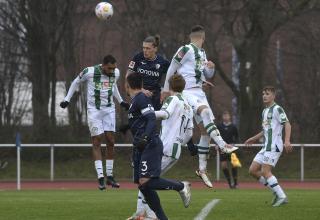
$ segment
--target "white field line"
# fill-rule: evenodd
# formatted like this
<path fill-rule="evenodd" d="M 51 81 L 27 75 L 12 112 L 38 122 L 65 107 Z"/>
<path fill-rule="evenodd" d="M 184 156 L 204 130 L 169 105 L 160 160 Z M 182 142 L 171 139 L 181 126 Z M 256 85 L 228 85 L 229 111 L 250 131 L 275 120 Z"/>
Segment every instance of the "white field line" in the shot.
<path fill-rule="evenodd" d="M 216 205 L 218 202 L 219 204 L 220 199 L 214 199 L 212 200 L 208 203 L 206 205 L 201 211 L 194 219 L 195 220 L 204 220 L 210 212 Z"/>

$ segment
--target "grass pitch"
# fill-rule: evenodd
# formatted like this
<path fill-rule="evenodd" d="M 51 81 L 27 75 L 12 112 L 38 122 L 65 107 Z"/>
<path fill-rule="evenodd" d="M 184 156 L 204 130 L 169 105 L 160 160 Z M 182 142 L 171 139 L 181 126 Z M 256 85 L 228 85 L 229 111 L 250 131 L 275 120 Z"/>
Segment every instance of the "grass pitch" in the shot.
<path fill-rule="evenodd" d="M 47 191 L 42 190 L 2 191 L 0 193 L 0 219 L 3 220 L 108 220 L 124 220 L 134 212 L 136 205 L 137 190 L 109 190 L 102 192 L 95 190 L 53 190 Z M 220 201 L 211 211 L 206 219 L 210 220 L 214 219 L 225 220 L 287 220 L 304 219 L 313 220 L 320 219 L 320 210 L 319 206 L 320 190 L 286 190 L 289 200 L 289 204 L 275 208 L 271 207 L 272 193 L 267 190 L 219 190 L 197 189 L 192 191 L 192 201 L 190 207 L 186 209 L 183 206 L 178 193 L 170 191 L 160 192 L 161 201 L 165 210 L 170 220 L 190 220 L 194 219 L 204 206 L 213 199 L 220 199 Z"/>

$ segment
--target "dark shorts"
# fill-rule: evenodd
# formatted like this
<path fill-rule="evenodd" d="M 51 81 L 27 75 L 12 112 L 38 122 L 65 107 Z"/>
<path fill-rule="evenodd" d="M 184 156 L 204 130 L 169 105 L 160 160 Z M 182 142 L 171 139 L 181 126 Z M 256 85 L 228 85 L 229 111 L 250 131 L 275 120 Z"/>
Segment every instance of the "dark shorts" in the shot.
<path fill-rule="evenodd" d="M 220 151 L 220 162 L 227 161 L 229 161 L 230 163 L 231 159 L 231 154 L 225 153 L 221 153 Z"/>
<path fill-rule="evenodd" d="M 159 137 L 155 137 L 151 142 L 151 143 L 147 145 L 145 149 L 141 152 L 134 148 L 133 156 L 134 174 L 134 183 L 139 183 L 139 179 L 142 178 L 148 178 L 159 177 L 161 172 L 161 162 L 163 154 L 163 145 Z"/>

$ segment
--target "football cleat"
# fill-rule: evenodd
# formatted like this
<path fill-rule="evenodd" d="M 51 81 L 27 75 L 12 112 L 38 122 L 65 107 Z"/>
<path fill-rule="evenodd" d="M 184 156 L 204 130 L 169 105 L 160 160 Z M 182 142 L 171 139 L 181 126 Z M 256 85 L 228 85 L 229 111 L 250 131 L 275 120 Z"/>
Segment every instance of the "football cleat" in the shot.
<path fill-rule="evenodd" d="M 213 186 L 206 173 L 206 171 L 204 171 L 196 170 L 196 175 L 201 178 L 205 185 L 210 188 L 213 188 Z"/>
<path fill-rule="evenodd" d="M 100 177 L 98 180 L 99 185 L 98 186 L 99 190 L 103 191 L 104 190 L 106 189 L 105 182 L 105 181 L 104 177 Z"/>
<path fill-rule="evenodd" d="M 274 196 L 271 202 L 271 203 L 273 206 L 278 199 L 278 197 L 276 193 L 274 192 L 273 194 Z"/>
<path fill-rule="evenodd" d="M 239 149 L 238 148 L 238 147 L 233 146 L 230 148 L 224 147 L 220 148 L 221 151 L 225 153 L 231 153 Z"/>
<path fill-rule="evenodd" d="M 184 188 L 181 190 L 179 192 L 180 195 L 182 200 L 185 207 L 186 208 L 190 205 L 191 197 L 191 192 L 190 188 L 191 184 L 190 183 L 186 181 L 182 181 L 183 185 L 184 183 Z"/>
<path fill-rule="evenodd" d="M 109 185 L 113 188 L 119 188 L 120 186 L 120 184 L 116 182 L 113 176 L 107 176 L 106 180 L 106 184 Z"/>
<path fill-rule="evenodd" d="M 272 206 L 275 207 L 279 207 L 277 206 L 283 205 L 288 203 L 288 201 L 287 197 L 281 198 L 278 197 L 278 198 Z"/>

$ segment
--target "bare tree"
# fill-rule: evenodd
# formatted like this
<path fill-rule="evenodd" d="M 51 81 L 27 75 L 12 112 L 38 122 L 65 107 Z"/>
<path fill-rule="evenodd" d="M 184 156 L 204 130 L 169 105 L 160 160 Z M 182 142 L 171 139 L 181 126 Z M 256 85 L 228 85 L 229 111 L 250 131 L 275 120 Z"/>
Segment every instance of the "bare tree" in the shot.
<path fill-rule="evenodd" d="M 48 134 L 48 128 L 55 125 L 55 98 L 56 76 L 57 60 L 56 55 L 61 41 L 62 33 L 64 32 L 70 11 L 71 0 L 60 0 L 56 1 L 44 0 L 16 0 L 6 2 L 6 7 L 1 7 L 0 11 L 1 17 L 9 18 L 10 22 L 2 25 L 3 30 L 24 44 L 27 48 L 25 52 L 30 64 L 29 69 L 29 78 L 32 83 L 32 103 L 34 130 L 34 134 L 35 140 L 40 140 Z M 48 106 L 51 94 L 51 102 L 50 117 L 49 115 Z M 13 11 L 7 10 L 9 7 Z"/>

